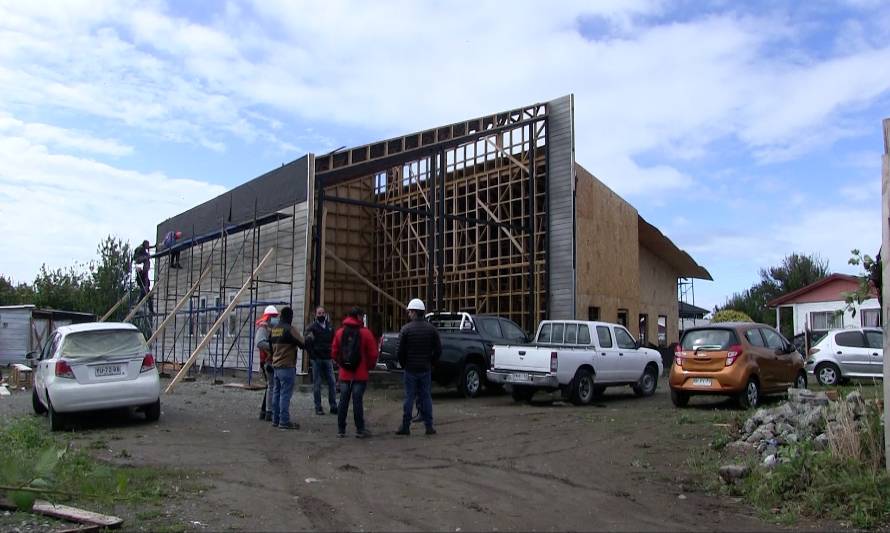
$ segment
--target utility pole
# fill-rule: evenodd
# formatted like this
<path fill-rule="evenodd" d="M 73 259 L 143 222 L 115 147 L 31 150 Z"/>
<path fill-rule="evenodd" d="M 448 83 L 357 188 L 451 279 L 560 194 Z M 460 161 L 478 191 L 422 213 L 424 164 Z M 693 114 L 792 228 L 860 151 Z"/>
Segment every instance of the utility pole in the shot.
<path fill-rule="evenodd" d="M 882 318 L 885 331 L 884 337 L 884 354 L 890 353 L 890 337 L 887 333 L 886 322 L 890 314 L 890 273 L 890 220 L 890 118 L 883 119 L 884 153 L 882 159 L 882 247 L 881 251 L 882 261 L 882 280 L 883 303 Z M 890 458 L 890 420 L 887 415 L 888 407 L 890 407 L 890 365 L 884 363 L 884 371 L 883 386 L 884 398 L 885 458 Z M 885 460 L 888 471 L 890 471 L 890 461 Z"/>

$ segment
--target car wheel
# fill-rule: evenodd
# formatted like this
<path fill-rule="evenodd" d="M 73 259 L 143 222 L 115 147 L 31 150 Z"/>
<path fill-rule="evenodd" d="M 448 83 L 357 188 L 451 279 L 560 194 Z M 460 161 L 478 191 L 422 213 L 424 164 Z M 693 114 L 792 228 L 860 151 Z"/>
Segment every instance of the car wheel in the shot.
<path fill-rule="evenodd" d="M 482 383 L 482 374 L 479 366 L 474 363 L 468 363 L 464 366 L 458 386 L 458 390 L 464 397 L 471 398 L 478 396 Z"/>
<path fill-rule="evenodd" d="M 638 382 L 632 386 L 632 388 L 636 396 L 640 397 L 653 395 L 657 387 L 658 376 L 657 375 L 657 370 L 651 366 L 647 366 Z"/>
<path fill-rule="evenodd" d="M 680 391 L 671 390 L 671 399 L 674 406 L 679 407 L 685 407 L 688 403 L 690 398 L 690 394 Z"/>
<path fill-rule="evenodd" d="M 47 399 L 48 407 L 47 405 L 50 427 L 51 431 L 60 431 L 65 429 L 65 417 L 62 415 L 56 412 L 53 406 L 48 394 L 47 395 Z"/>
<path fill-rule="evenodd" d="M 525 386 L 517 385 L 512 385 L 512 389 L 511 394 L 514 401 L 519 402 L 527 402 L 531 400 L 535 392 L 534 388 Z"/>
<path fill-rule="evenodd" d="M 581 367 L 576 373 L 571 386 L 570 400 L 576 405 L 589 405 L 592 401 L 594 397 L 594 375 L 587 369 Z"/>
<path fill-rule="evenodd" d="M 815 374 L 818 382 L 823 385 L 828 386 L 836 386 L 841 380 L 841 376 L 839 368 L 834 363 L 822 363 L 815 370 Z"/>
<path fill-rule="evenodd" d="M 794 381 L 793 388 L 800 389 L 807 389 L 807 377 L 805 372 L 802 369 L 798 374 Z"/>
<path fill-rule="evenodd" d="M 155 401 L 155 402 L 144 407 L 144 411 L 145 417 L 147 421 L 152 422 L 156 421 L 160 418 L 161 410 L 160 399 Z"/>
<path fill-rule="evenodd" d="M 38 415 L 44 415 L 47 411 L 46 407 L 43 405 L 39 398 L 36 388 L 32 388 L 32 405 L 34 412 Z"/>
<path fill-rule="evenodd" d="M 740 406 L 744 409 L 749 409 L 756 408 L 759 403 L 760 395 L 760 389 L 759 384 L 755 378 L 750 377 L 743 391 L 738 395 L 737 399 Z"/>

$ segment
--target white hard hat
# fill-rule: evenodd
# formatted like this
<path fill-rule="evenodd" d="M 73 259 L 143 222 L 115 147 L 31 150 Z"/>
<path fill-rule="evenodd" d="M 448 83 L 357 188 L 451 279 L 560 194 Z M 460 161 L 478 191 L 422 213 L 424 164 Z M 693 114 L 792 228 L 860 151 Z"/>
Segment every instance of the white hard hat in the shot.
<path fill-rule="evenodd" d="M 268 305 L 265 309 L 263 314 L 271 314 L 278 315 L 279 313 L 277 309 L 274 305 Z"/>
<path fill-rule="evenodd" d="M 408 310 L 425 311 L 425 306 L 423 301 L 418 298 L 413 298 L 409 303 L 407 307 Z"/>

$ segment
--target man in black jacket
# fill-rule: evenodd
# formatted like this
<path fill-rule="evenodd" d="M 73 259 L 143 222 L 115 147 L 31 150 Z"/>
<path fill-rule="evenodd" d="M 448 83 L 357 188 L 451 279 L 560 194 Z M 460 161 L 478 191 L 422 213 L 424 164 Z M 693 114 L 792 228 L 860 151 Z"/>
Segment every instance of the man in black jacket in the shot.
<path fill-rule="evenodd" d="M 410 321 L 401 329 L 398 344 L 398 353 L 399 361 L 404 371 L 405 397 L 403 407 L 403 423 L 395 434 L 400 435 L 410 435 L 411 416 L 415 398 L 420 399 L 421 413 L 426 429 L 426 435 L 434 435 L 436 431 L 433 426 L 431 391 L 432 366 L 436 364 L 442 354 L 441 342 L 437 329 L 424 319 L 425 305 L 419 298 L 411 299 L 407 308 Z"/>
<path fill-rule="evenodd" d="M 335 382 L 331 354 L 331 348 L 334 332 L 327 318 L 325 308 L 320 306 L 315 311 L 315 321 L 308 326 L 304 334 L 306 345 L 306 349 L 309 354 L 311 363 L 315 411 L 317 415 L 324 415 L 321 403 L 321 391 L 322 381 L 326 382 L 328 387 L 328 399 L 331 414 L 338 414 L 335 392 Z"/>

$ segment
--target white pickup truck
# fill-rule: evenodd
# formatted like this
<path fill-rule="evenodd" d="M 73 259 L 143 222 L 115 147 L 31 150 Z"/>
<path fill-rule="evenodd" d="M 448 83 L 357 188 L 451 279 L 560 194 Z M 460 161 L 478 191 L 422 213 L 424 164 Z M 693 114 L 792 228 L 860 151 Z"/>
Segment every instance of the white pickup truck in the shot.
<path fill-rule="evenodd" d="M 655 392 L 662 369 L 661 355 L 655 350 L 641 347 L 622 325 L 601 322 L 548 320 L 540 323 L 533 345 L 495 345 L 487 377 L 490 382 L 511 385 L 514 401 L 528 401 L 537 390 L 554 391 L 558 389 L 576 405 L 587 405 L 607 387 L 630 385 L 637 396 L 649 396 Z"/>

